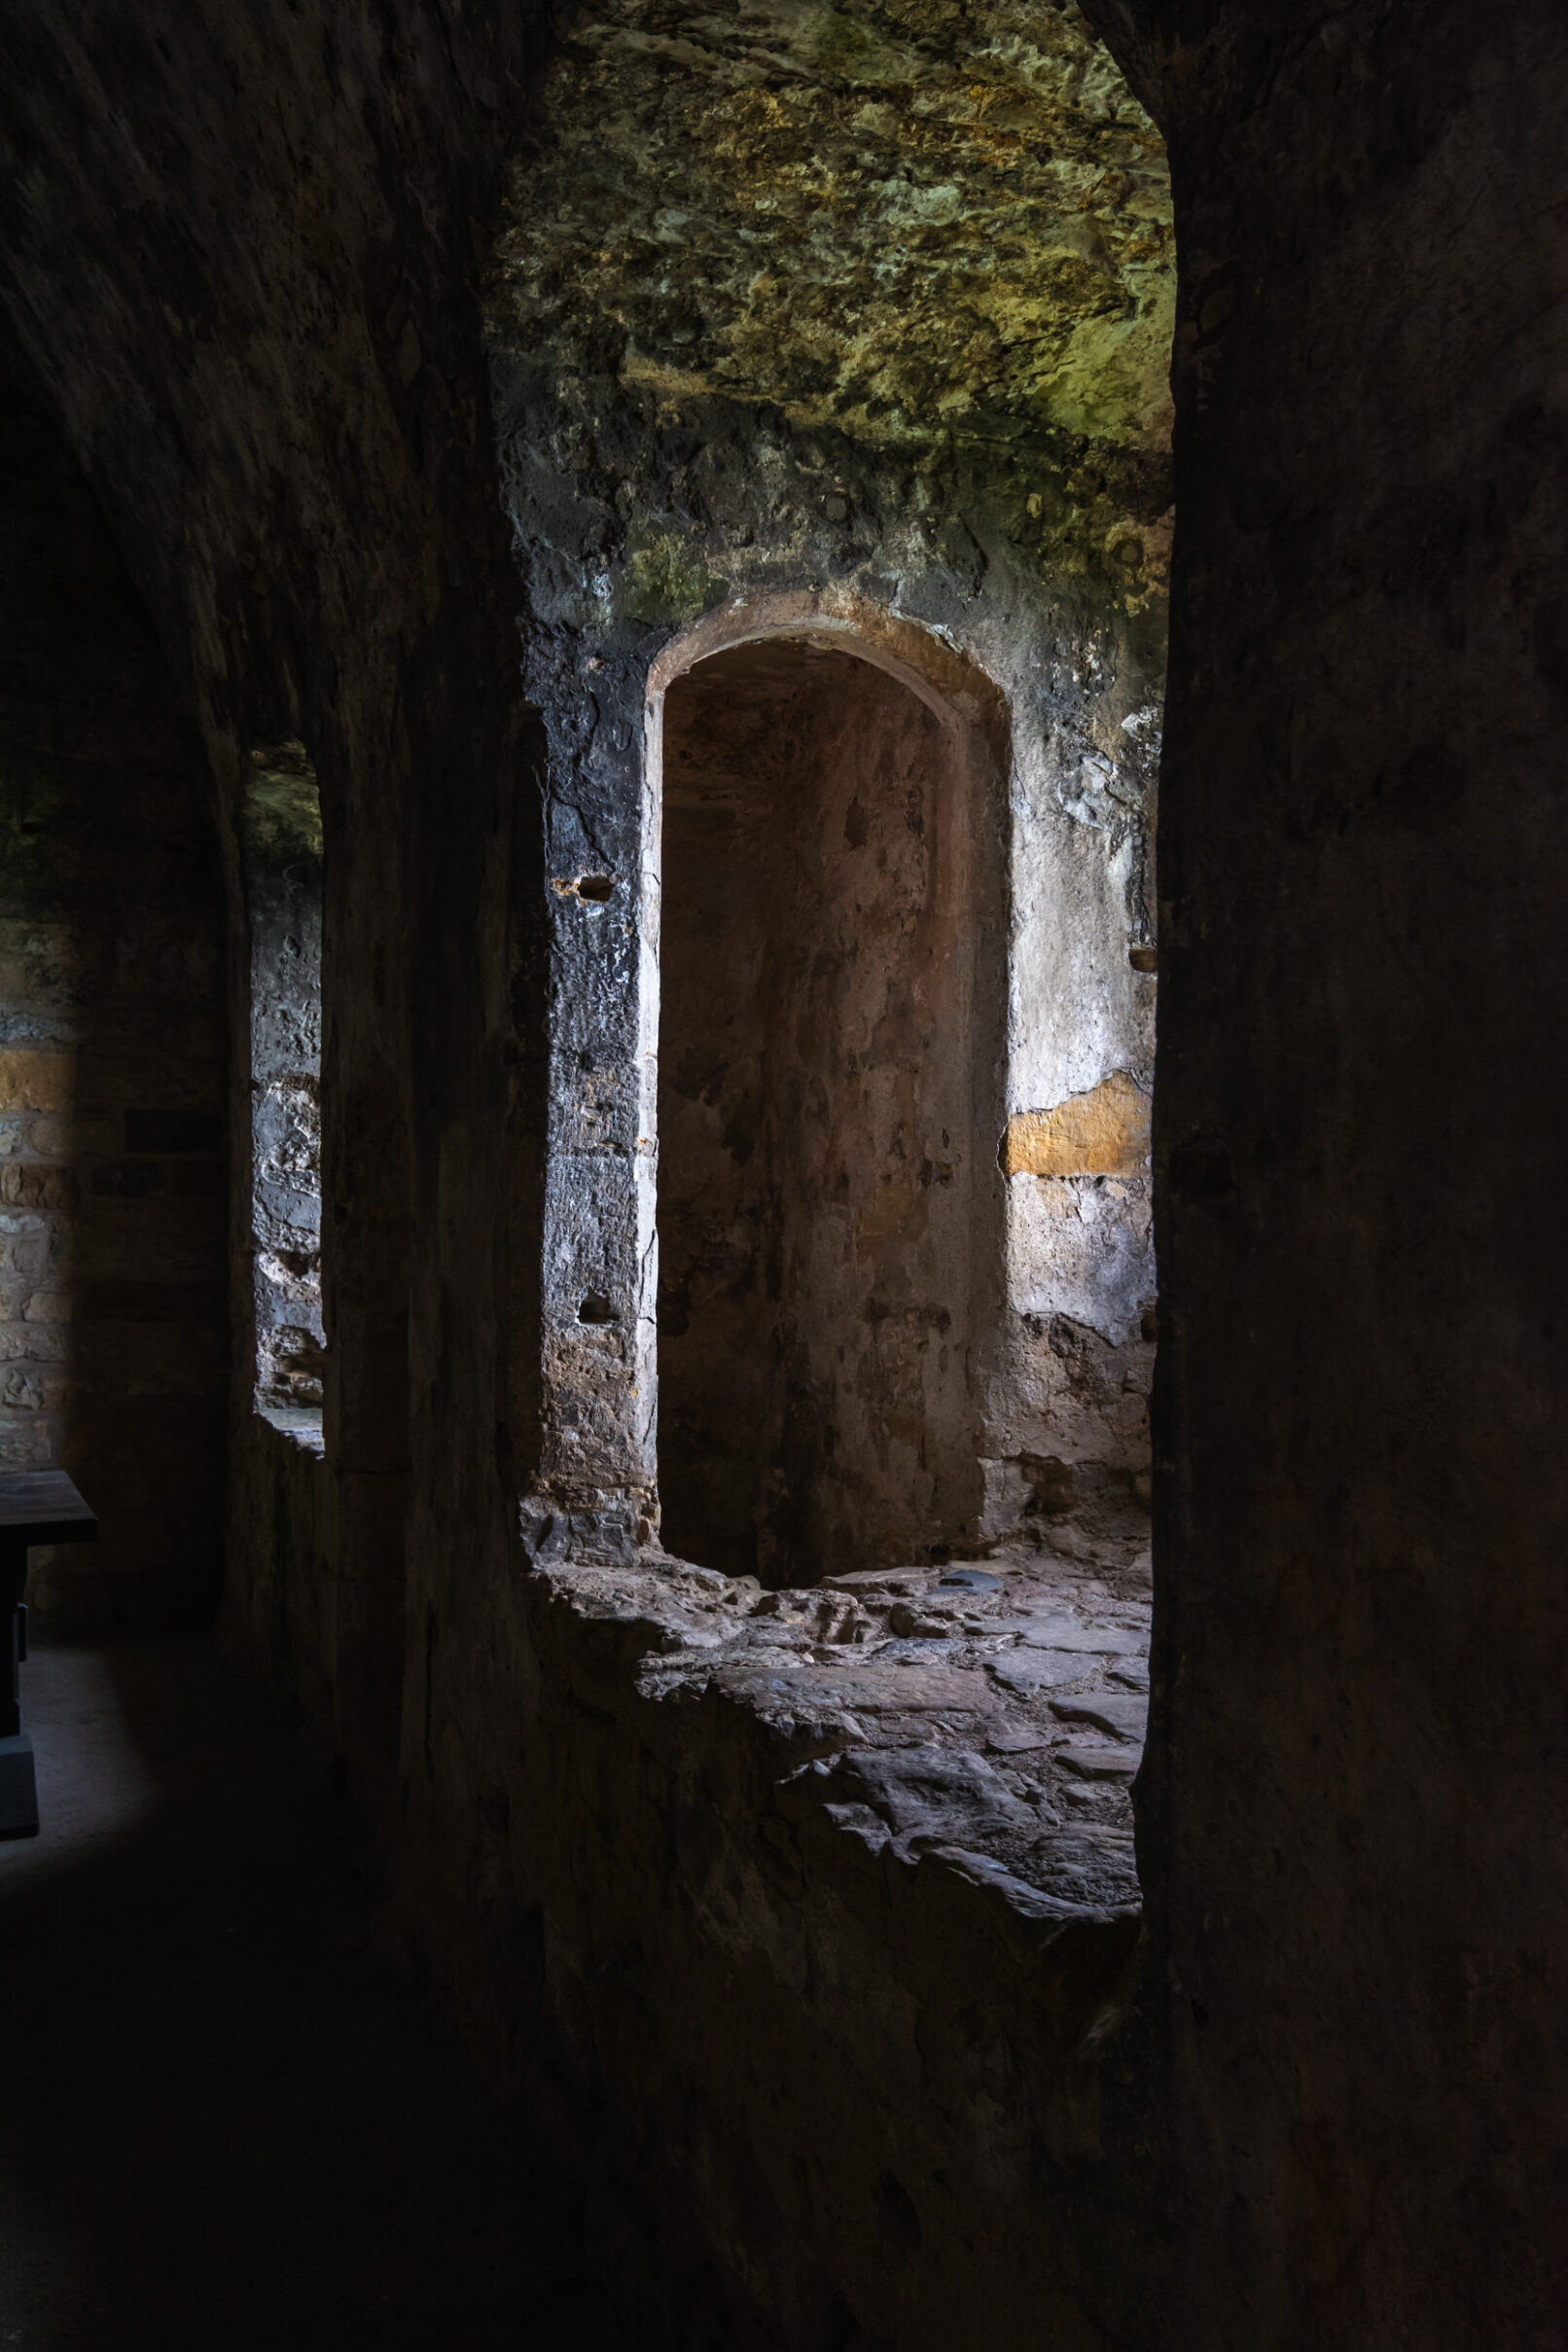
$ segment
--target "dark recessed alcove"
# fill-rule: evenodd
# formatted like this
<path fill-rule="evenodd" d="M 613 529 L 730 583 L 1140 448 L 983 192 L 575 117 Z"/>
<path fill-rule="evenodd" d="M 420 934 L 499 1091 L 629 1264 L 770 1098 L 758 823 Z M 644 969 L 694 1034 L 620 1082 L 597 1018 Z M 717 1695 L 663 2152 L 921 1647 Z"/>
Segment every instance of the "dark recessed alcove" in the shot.
<path fill-rule="evenodd" d="M 955 1537 L 978 1508 L 972 1397 L 974 1320 L 975 833 L 962 733 L 940 707 L 872 661 L 808 643 L 747 643 L 700 662 L 672 685 L 664 706 L 659 1068 L 659 1479 L 666 1548 L 708 1565 L 797 1584 Z"/>

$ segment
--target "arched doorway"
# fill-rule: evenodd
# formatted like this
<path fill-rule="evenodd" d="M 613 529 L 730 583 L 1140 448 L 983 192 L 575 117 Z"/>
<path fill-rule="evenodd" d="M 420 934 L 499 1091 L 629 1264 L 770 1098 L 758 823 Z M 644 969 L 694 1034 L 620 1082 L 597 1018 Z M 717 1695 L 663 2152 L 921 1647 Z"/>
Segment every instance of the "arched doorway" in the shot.
<path fill-rule="evenodd" d="M 992 757 L 971 716 L 867 642 L 822 633 L 764 636 L 713 652 L 672 679 L 663 699 L 659 1065 L 659 1475 L 665 1549 L 728 1572 L 797 1584 L 964 1540 L 979 1521 L 980 1388 L 1000 1287 L 1002 1182 L 996 1163 L 1006 984 L 1002 832 Z"/>

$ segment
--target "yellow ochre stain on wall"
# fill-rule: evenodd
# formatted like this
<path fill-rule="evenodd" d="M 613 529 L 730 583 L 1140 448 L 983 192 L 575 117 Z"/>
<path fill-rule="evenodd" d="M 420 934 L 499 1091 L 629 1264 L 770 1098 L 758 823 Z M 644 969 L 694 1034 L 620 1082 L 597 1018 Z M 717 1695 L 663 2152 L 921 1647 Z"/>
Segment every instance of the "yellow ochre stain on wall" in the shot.
<path fill-rule="evenodd" d="M 1011 1118 L 1001 1146 L 1001 1165 L 1006 1176 L 1146 1175 L 1150 1150 L 1150 1097 L 1125 1071 L 1116 1071 L 1087 1092 L 1073 1096 L 1051 1109 L 1017 1113 Z"/>
<path fill-rule="evenodd" d="M 22 1048 L 0 1049 L 0 1111 L 53 1111 L 69 1104 L 72 1092 L 75 1058 L 72 1054 Z"/>

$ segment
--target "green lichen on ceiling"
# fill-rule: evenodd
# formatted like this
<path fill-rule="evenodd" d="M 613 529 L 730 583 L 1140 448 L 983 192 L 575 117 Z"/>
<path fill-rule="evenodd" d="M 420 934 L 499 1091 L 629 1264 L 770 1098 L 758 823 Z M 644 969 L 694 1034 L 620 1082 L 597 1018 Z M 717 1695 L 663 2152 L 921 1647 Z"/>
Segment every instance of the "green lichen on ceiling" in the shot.
<path fill-rule="evenodd" d="M 1168 180 L 1161 139 L 1075 9 L 1033 0 L 893 0 L 837 11 L 798 0 L 602 0 L 577 17 L 552 63 L 515 185 L 491 317 L 503 344 L 682 399 L 705 395 L 778 405 L 792 422 L 904 449 L 936 444 L 997 455 L 1052 435 L 1149 459 L 1166 447 L 1174 263 Z"/>
<path fill-rule="evenodd" d="M 280 869 L 320 864 L 324 847 L 319 784 L 303 743 L 292 739 L 251 752 L 247 766 L 243 810 L 243 837 L 248 860 L 258 869 Z"/>

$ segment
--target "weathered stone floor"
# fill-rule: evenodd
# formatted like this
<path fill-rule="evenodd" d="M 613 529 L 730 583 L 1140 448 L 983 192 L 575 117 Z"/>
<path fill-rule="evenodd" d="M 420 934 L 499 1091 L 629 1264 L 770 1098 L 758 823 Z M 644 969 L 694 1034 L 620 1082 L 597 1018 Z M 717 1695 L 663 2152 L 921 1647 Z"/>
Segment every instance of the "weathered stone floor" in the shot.
<path fill-rule="evenodd" d="M 402 2347 L 611 2352 L 626 2342 L 604 2292 L 616 2219 L 575 2192 L 536 2120 L 491 2101 L 439 2013 L 395 1969 L 374 1936 L 367 1862 L 347 1814 L 303 1759 L 277 1704 L 229 1676 L 200 1638 L 105 1648 L 39 1650 L 25 1670 L 25 1704 L 38 1754 L 44 1828 L 38 1840 L 0 1844 L 0 1998 L 6 2026 L 0 2097 L 0 2344 L 36 2352 L 160 2346 L 161 2352 L 402 2352 Z"/>
<path fill-rule="evenodd" d="M 637 1674 L 644 1695 L 677 1702 L 716 1691 L 751 1710 L 810 1755 L 778 1794 L 786 1814 L 821 1802 L 842 1832 L 909 1862 L 929 1854 L 1005 1893 L 1025 1915 L 1050 1918 L 1137 1906 L 1130 1786 L 1141 1758 L 1147 1710 L 1150 1586 L 1147 1519 L 1100 1509 L 1054 1525 L 1040 1546 L 1003 1549 L 979 1561 L 861 1571 L 809 1589 L 775 1591 L 646 1551 L 632 1564 L 569 1552 L 546 1565 L 559 1597 L 586 1618 L 619 1617 L 644 1626 L 650 1643 Z"/>

